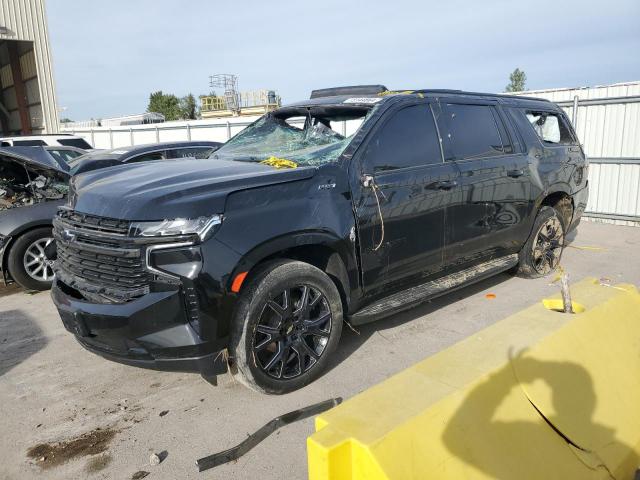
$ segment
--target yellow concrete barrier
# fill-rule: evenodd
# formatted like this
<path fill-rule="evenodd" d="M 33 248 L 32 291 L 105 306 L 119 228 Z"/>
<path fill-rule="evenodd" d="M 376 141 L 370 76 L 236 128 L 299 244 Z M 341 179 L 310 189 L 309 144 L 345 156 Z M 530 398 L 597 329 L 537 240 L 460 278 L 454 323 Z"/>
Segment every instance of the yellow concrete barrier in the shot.
<path fill-rule="evenodd" d="M 632 285 L 604 286 L 594 279 L 586 279 L 572 287 L 572 297 L 583 309 L 582 313 L 571 315 L 553 311 L 555 302 L 541 302 L 486 329 L 390 378 L 318 417 L 316 421 L 316 432 L 307 439 L 309 476 L 310 480 L 445 479 L 632 479 L 640 461 L 640 295 Z"/>

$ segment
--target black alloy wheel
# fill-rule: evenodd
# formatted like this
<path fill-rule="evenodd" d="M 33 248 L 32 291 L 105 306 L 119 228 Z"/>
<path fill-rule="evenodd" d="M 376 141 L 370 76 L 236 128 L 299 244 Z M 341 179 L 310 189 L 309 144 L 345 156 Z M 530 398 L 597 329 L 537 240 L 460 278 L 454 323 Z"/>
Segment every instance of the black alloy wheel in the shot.
<path fill-rule="evenodd" d="M 319 290 L 309 285 L 299 285 L 284 290 L 266 302 L 254 331 L 252 346 L 256 363 L 267 375 L 275 379 L 291 379 L 301 375 L 313 367 L 324 353 L 331 333 L 332 323 L 332 313 L 328 301 Z"/>
<path fill-rule="evenodd" d="M 241 289 L 231 326 L 229 349 L 232 368 L 240 382 L 261 393 L 282 394 L 301 388 L 318 378 L 329 365 L 340 338 L 343 320 L 343 303 L 336 284 L 323 270 L 305 262 L 289 259 L 277 259 L 257 266 Z"/>
<path fill-rule="evenodd" d="M 560 258 L 562 252 L 564 237 L 562 224 L 557 216 L 553 216 L 545 221 L 541 226 L 537 233 L 533 243 L 532 249 L 533 267 L 540 275 L 546 275 L 557 268 Z"/>

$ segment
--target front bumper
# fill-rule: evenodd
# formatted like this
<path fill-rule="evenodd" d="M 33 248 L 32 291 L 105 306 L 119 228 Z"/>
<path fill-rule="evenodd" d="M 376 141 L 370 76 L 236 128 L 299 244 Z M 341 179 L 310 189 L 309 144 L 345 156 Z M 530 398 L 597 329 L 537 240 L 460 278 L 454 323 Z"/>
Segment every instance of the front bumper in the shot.
<path fill-rule="evenodd" d="M 196 372 L 206 375 L 213 375 L 227 371 L 221 351 L 224 347 L 217 341 L 203 341 L 190 325 L 185 315 L 184 302 L 180 288 L 157 292 L 151 292 L 139 298 L 125 303 L 111 304 L 92 303 L 76 298 L 69 293 L 65 284 L 56 279 L 52 288 L 51 294 L 66 329 L 72 333 L 83 347 L 110 360 L 138 367 L 169 371 Z"/>

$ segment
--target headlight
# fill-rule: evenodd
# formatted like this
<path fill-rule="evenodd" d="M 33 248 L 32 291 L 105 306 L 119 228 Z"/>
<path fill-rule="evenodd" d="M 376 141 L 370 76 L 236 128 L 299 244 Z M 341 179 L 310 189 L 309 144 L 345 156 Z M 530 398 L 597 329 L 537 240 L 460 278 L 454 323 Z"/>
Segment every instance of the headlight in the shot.
<path fill-rule="evenodd" d="M 130 236 L 154 237 L 188 235 L 197 235 L 201 241 L 208 239 L 214 232 L 217 226 L 221 224 L 222 220 L 222 215 L 214 215 L 209 217 L 200 217 L 192 219 L 182 219 L 180 218 L 168 220 L 145 222 L 135 222 L 130 225 Z"/>

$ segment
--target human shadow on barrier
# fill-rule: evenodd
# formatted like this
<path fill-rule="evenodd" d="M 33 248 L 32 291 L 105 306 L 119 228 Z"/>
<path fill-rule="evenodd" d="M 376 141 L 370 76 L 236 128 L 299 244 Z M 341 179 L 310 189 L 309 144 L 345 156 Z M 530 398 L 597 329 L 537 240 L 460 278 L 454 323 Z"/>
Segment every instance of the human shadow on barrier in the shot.
<path fill-rule="evenodd" d="M 25 314 L 19 310 L 9 310 L 0 312 L 0 377 L 43 348 L 47 344 L 47 340 L 40 328 L 29 315 Z"/>
<path fill-rule="evenodd" d="M 442 437 L 443 442 L 447 449 L 466 464 L 495 479 L 529 479 L 556 478 L 577 478 L 566 475 L 577 471 L 589 478 L 586 472 L 602 468 L 602 475 L 618 479 L 632 479 L 639 465 L 638 453 L 617 439 L 615 429 L 595 422 L 593 418 L 597 401 L 590 374 L 579 363 L 544 361 L 519 355 L 470 392 L 448 422 Z M 545 411 L 535 404 L 536 398 L 529 399 L 521 385 L 544 381 L 551 391 L 552 411 Z M 586 447 L 590 444 L 606 447 L 607 459 L 616 458 L 615 465 L 608 466 L 616 471 L 609 471 L 597 454 Z M 528 417 L 531 421 L 501 419 L 515 416 Z M 584 461 L 584 469 L 574 463 Z M 501 405 L 507 413 L 500 414 Z"/>
<path fill-rule="evenodd" d="M 328 368 L 326 373 L 338 366 L 366 342 L 369 338 L 375 334 L 413 321 L 424 316 L 429 315 L 449 305 L 478 294 L 484 290 L 492 288 L 514 277 L 510 273 L 502 273 L 451 292 L 426 302 L 417 304 L 403 311 L 391 314 L 378 320 L 354 327 L 357 333 L 350 330 L 347 325 L 343 325 L 342 334 L 338 347 L 328 363 Z"/>

